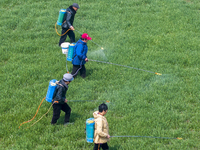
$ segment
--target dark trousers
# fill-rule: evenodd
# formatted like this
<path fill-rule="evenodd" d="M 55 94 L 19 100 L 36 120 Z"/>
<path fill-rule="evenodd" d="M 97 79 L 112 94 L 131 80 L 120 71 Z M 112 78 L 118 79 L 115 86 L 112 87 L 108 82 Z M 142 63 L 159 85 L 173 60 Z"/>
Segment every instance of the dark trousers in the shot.
<path fill-rule="evenodd" d="M 109 150 L 109 148 L 107 144 L 108 143 L 99 144 L 95 144 L 94 142 L 94 146 L 93 150 L 100 150 L 101 147 L 103 150 Z"/>
<path fill-rule="evenodd" d="M 73 65 L 73 68 L 71 73 L 75 79 L 75 77 L 76 77 L 79 71 L 80 71 L 80 76 L 83 78 L 87 77 L 86 76 L 86 70 L 85 65 Z"/>
<path fill-rule="evenodd" d="M 65 41 L 67 37 L 67 34 L 69 36 L 71 44 L 72 43 L 76 42 L 75 41 L 75 35 L 73 31 L 71 30 L 69 30 L 66 34 L 60 37 L 59 46 L 64 42 L 65 42 Z M 63 34 L 70 28 L 62 28 L 62 30 L 61 34 Z"/>
<path fill-rule="evenodd" d="M 53 104 L 53 115 L 52 119 L 51 124 L 55 124 L 59 118 L 60 116 L 61 111 L 62 109 L 65 113 L 65 118 L 64 122 L 66 123 L 69 122 L 71 111 L 71 109 L 67 103 L 63 103 L 65 104 Z"/>

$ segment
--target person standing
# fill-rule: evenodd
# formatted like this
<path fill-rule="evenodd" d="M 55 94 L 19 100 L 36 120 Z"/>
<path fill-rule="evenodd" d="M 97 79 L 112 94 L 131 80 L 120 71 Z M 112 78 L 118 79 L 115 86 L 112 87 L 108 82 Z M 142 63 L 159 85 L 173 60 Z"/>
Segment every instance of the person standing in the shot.
<path fill-rule="evenodd" d="M 108 110 L 108 108 L 106 104 L 105 103 L 101 103 L 103 104 L 99 105 L 99 111 L 95 111 L 93 114 L 95 122 L 94 140 L 94 146 L 93 150 L 100 150 L 101 147 L 104 150 L 108 150 L 109 148 L 107 142 L 108 142 L 110 137 L 109 132 L 109 128 L 107 120 L 105 116 Z"/>
<path fill-rule="evenodd" d="M 56 123 L 60 116 L 61 111 L 62 109 L 65 113 L 65 117 L 64 124 L 65 125 L 69 124 L 70 115 L 71 113 L 71 109 L 67 103 L 68 100 L 66 98 L 66 93 L 68 89 L 68 86 L 73 79 L 74 79 L 72 75 L 68 73 L 67 73 L 63 75 L 63 79 L 60 80 L 57 84 L 57 86 L 54 93 L 52 102 L 53 108 L 53 115 L 51 123 L 53 126 Z"/>
<path fill-rule="evenodd" d="M 75 35 L 73 31 L 74 29 L 73 24 L 75 15 L 78 9 L 80 8 L 78 4 L 77 3 L 73 3 L 73 5 L 69 6 L 66 10 L 66 11 L 63 21 L 62 26 L 62 30 L 61 35 L 64 35 L 62 36 L 60 38 L 59 45 L 60 47 L 62 43 L 65 42 L 65 41 L 67 37 L 67 35 L 69 36 L 71 44 L 72 43 L 76 42 L 75 41 Z M 67 32 L 67 31 L 69 28 L 70 30 Z M 65 35 L 62 34 L 66 33 Z"/>
<path fill-rule="evenodd" d="M 72 61 L 73 67 L 71 74 L 74 76 L 72 77 L 76 77 L 80 69 L 80 76 L 83 78 L 87 77 L 86 76 L 86 72 L 85 63 L 88 62 L 87 53 L 88 49 L 87 42 L 92 39 L 87 33 L 83 33 L 81 36 L 81 37 L 77 42 L 74 48 L 73 59 Z"/>

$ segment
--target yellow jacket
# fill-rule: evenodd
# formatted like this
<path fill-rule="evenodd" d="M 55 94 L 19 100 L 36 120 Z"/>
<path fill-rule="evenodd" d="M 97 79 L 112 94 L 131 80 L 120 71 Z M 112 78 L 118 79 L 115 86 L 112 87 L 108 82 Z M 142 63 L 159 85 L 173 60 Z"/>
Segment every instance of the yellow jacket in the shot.
<path fill-rule="evenodd" d="M 109 141 L 110 140 L 106 137 L 109 135 L 109 128 L 107 120 L 105 117 L 97 113 L 99 112 L 97 111 L 93 113 L 94 118 L 95 122 L 95 126 L 94 137 L 94 143 L 98 144 L 99 143 L 105 143 Z"/>

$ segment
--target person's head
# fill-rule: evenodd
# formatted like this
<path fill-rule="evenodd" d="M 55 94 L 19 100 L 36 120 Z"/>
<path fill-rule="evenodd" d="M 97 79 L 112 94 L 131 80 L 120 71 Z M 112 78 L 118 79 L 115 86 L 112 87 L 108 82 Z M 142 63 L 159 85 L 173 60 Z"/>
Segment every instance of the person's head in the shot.
<path fill-rule="evenodd" d="M 65 83 L 66 84 L 70 84 L 70 82 L 74 79 L 72 75 L 68 73 L 67 73 L 63 75 L 63 80 Z"/>
<path fill-rule="evenodd" d="M 73 3 L 72 8 L 76 11 L 80 8 L 78 4 L 77 3 Z"/>
<path fill-rule="evenodd" d="M 86 33 L 83 33 L 81 36 L 81 40 L 86 43 L 89 42 L 87 41 L 92 39 L 93 38 L 89 37 L 90 36 Z"/>
<path fill-rule="evenodd" d="M 105 115 L 107 112 L 108 108 L 106 104 L 105 103 L 101 103 L 103 104 L 99 105 L 99 112 L 103 115 Z"/>

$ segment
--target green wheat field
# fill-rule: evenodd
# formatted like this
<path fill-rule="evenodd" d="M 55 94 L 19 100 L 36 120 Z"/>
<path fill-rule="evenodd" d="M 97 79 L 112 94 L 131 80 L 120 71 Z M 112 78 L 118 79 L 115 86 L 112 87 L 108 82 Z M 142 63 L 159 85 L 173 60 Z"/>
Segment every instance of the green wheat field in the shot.
<path fill-rule="evenodd" d="M 92 113 L 98 109 L 99 104 L 106 102 L 108 109 L 107 118 L 111 136 L 136 136 L 167 137 L 171 139 L 139 137 L 113 137 L 108 144 L 111 150 L 200 150 L 200 144 L 200 48 L 200 0 L 194 0 L 78 0 L 74 1 L 44 0 L 0 0 L 0 39 L 1 43 L 0 76 L 1 80 L 0 89 L 0 149 L 7 150 L 93 150 L 93 143 L 86 143 L 85 126 L 86 119 L 93 117 Z M 66 71 L 66 58 L 58 44 L 60 38 L 55 31 L 55 24 L 58 18 L 59 10 L 73 4 L 75 1 L 80 7 L 75 17 L 74 23 L 76 42 L 80 37 L 80 33 L 88 33 L 94 42 L 88 41 L 88 59 L 108 62 L 138 68 L 143 70 L 127 68 L 119 66 L 91 61 L 86 63 L 87 77 L 83 80 L 79 75 L 70 85 L 66 96 L 68 100 L 81 100 L 77 102 L 67 102 L 72 110 L 70 121 L 74 125 L 63 126 L 64 120 L 64 112 L 61 112 L 61 116 L 55 127 L 50 124 L 53 112 L 52 108 L 41 120 L 32 126 L 31 125 L 47 112 L 52 103 L 44 101 L 40 108 L 36 117 L 31 122 L 24 124 L 19 128 L 20 124 L 33 118 L 42 100 L 46 95 L 50 79 L 60 80 Z M 72 71 L 72 62 L 67 62 L 68 70 Z M 57 26 L 59 33 L 61 32 L 61 27 Z M 161 76 L 155 74 L 155 72 L 161 73 Z M 65 40 L 69 43 L 69 37 Z"/>

